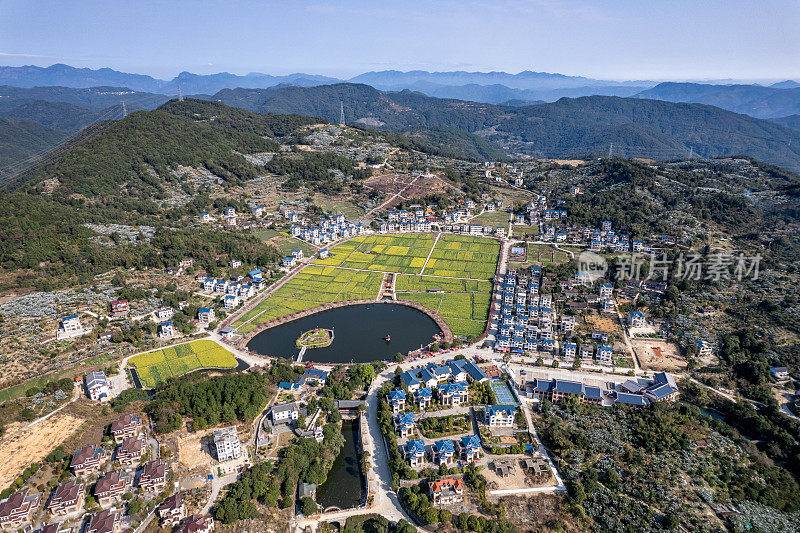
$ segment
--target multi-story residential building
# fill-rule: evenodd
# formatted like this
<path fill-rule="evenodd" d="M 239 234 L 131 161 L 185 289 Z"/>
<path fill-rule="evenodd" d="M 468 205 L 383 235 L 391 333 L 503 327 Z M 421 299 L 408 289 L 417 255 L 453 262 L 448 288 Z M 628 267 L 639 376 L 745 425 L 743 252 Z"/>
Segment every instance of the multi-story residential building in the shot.
<path fill-rule="evenodd" d="M 200 308 L 198 311 L 198 320 L 200 324 L 209 324 L 215 320 L 215 313 L 213 309 L 209 308 Z"/>
<path fill-rule="evenodd" d="M 516 411 L 516 407 L 512 405 L 492 405 L 485 407 L 484 418 L 486 424 L 491 427 L 512 427 L 513 425 Z"/>
<path fill-rule="evenodd" d="M 429 490 L 431 498 L 434 504 L 449 504 L 463 502 L 463 483 L 462 479 L 445 478 L 440 480 L 429 483 Z"/>
<path fill-rule="evenodd" d="M 92 331 L 92 327 L 85 328 L 82 326 L 78 315 L 71 315 L 62 318 L 58 325 L 57 334 L 57 339 L 59 340 L 73 338 L 86 334 Z"/>
<path fill-rule="evenodd" d="M 33 513 L 38 506 L 42 495 L 38 493 L 30 495 L 24 492 L 17 492 L 0 501 L 0 528 L 4 529 L 15 530 L 19 529 L 26 524 L 30 523 Z"/>
<path fill-rule="evenodd" d="M 459 455 L 468 463 L 474 463 L 478 461 L 480 456 L 481 444 L 480 439 L 477 435 L 463 436 L 457 443 Z"/>
<path fill-rule="evenodd" d="M 133 475 L 129 473 L 123 473 L 119 471 L 112 471 L 107 473 L 98 480 L 95 486 L 95 495 L 101 506 L 106 506 L 118 500 L 132 487 L 133 481 Z"/>
<path fill-rule="evenodd" d="M 415 421 L 413 413 L 401 413 L 394 417 L 394 429 L 403 439 L 413 434 L 415 426 Z"/>
<path fill-rule="evenodd" d="M 146 447 L 144 435 L 140 434 L 136 436 L 125 438 L 121 444 L 117 447 L 116 460 L 123 465 L 133 465 L 139 463 L 146 451 Z"/>
<path fill-rule="evenodd" d="M 455 448 L 452 440 L 448 439 L 444 439 L 434 442 L 432 449 L 433 460 L 436 464 L 449 466 L 455 462 Z"/>
<path fill-rule="evenodd" d="M 120 299 L 111 302 L 111 316 L 115 318 L 119 317 L 123 317 L 128 315 L 130 310 L 130 306 L 127 299 Z"/>
<path fill-rule="evenodd" d="M 271 410 L 271 416 L 273 423 L 287 423 L 298 419 L 300 412 L 300 407 L 295 401 L 290 403 L 274 405 Z"/>
<path fill-rule="evenodd" d="M 85 530 L 85 533 L 119 533 L 121 530 L 121 519 L 122 515 L 121 511 L 111 510 L 109 509 L 100 511 L 92 516 L 88 525 Z"/>
<path fill-rule="evenodd" d="M 171 528 L 181 522 L 187 515 L 187 511 L 182 499 L 180 491 L 167 498 L 157 509 L 157 511 L 160 521 L 160 526 L 163 528 Z"/>
<path fill-rule="evenodd" d="M 414 396 L 415 402 L 422 411 L 429 408 L 432 401 L 432 390 L 428 387 L 424 387 L 426 388 L 421 388 L 414 392 Z"/>
<path fill-rule="evenodd" d="M 417 439 L 412 439 L 407 442 L 401 449 L 404 457 L 409 463 L 412 468 L 416 468 L 420 466 L 424 463 L 425 449 L 424 441 Z"/>
<path fill-rule="evenodd" d="M 97 401 L 107 401 L 110 394 L 110 388 L 105 373 L 101 371 L 94 371 L 85 376 L 84 382 L 87 394 L 90 399 Z"/>
<path fill-rule="evenodd" d="M 468 396 L 468 387 L 466 382 L 455 382 L 438 386 L 438 395 L 443 405 L 458 406 L 467 402 Z"/>
<path fill-rule="evenodd" d="M 163 462 L 156 460 L 146 462 L 139 476 L 139 487 L 143 490 L 157 492 L 162 491 L 166 486 L 167 467 Z"/>
<path fill-rule="evenodd" d="M 116 443 L 120 444 L 127 438 L 135 436 L 142 432 L 143 426 L 143 422 L 141 417 L 130 414 L 124 414 L 111 424 L 110 431 Z"/>
<path fill-rule="evenodd" d="M 175 331 L 174 326 L 172 321 L 164 321 L 159 325 L 157 334 L 159 339 L 169 339 L 175 336 Z"/>
<path fill-rule="evenodd" d="M 630 311 L 627 315 L 627 322 L 629 327 L 642 327 L 646 325 L 646 318 L 644 314 L 640 311 Z"/>
<path fill-rule="evenodd" d="M 79 510 L 83 505 L 85 498 L 85 491 L 86 487 L 84 483 L 79 483 L 74 479 L 69 481 L 59 484 L 54 490 L 47 507 L 50 512 L 55 515 L 65 515 L 73 513 Z"/>
<path fill-rule="evenodd" d="M 218 461 L 223 462 L 240 457 L 241 453 L 241 449 L 236 426 L 232 426 L 227 428 L 216 429 L 213 434 L 215 449 Z"/>
<path fill-rule="evenodd" d="M 109 454 L 105 449 L 96 445 L 91 445 L 74 452 L 72 457 L 70 466 L 74 474 L 78 477 L 84 477 L 99 470 L 100 466 L 108 459 Z"/>
<path fill-rule="evenodd" d="M 405 409 L 406 399 L 406 394 L 405 390 L 401 389 L 397 389 L 389 392 L 388 398 L 390 404 L 392 408 L 393 414 L 397 414 Z"/>

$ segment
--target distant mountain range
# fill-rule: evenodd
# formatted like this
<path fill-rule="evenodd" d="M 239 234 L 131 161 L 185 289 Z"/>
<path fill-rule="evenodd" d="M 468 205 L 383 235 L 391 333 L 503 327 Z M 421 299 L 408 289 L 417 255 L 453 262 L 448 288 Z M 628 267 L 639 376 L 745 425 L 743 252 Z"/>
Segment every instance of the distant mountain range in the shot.
<path fill-rule="evenodd" d="M 337 122 L 343 104 L 346 122 L 404 132 L 417 128 L 450 128 L 474 134 L 507 148 L 512 154 L 537 157 L 560 157 L 609 153 L 666 159 L 692 155 L 709 157 L 744 154 L 797 171 L 800 170 L 800 133 L 781 125 L 707 105 L 675 103 L 637 98 L 595 96 L 572 99 L 565 98 L 553 103 L 515 107 L 433 98 L 414 91 L 382 92 L 368 85 L 347 83 L 312 87 L 276 87 L 268 89 L 237 89 L 220 91 L 211 98 L 229 105 L 258 112 L 289 113 L 323 117 Z"/>
<path fill-rule="evenodd" d="M 443 153 L 460 157 L 497 159 L 506 154 L 517 156 L 555 157 L 611 153 L 665 159 L 690 155 L 711 156 L 744 154 L 794 170 L 800 170 L 800 119 L 800 84 L 789 80 L 768 87 L 753 85 L 707 85 L 694 83 L 608 82 L 558 74 L 523 72 L 518 74 L 457 72 L 391 71 L 366 73 L 353 78 L 371 83 L 341 83 L 333 78 L 304 74 L 277 76 L 263 74 L 235 75 L 226 73 L 204 76 L 185 72 L 169 81 L 105 69 L 78 69 L 64 65 L 46 67 L 0 67 L 0 95 L 0 117 L 17 122 L 4 122 L 6 163 L 38 147 L 21 138 L 22 151 L 9 148 L 21 126 L 34 132 L 34 125 L 49 131 L 39 137 L 49 141 L 80 130 L 93 122 L 122 116 L 123 101 L 127 111 L 156 109 L 180 89 L 183 95 L 219 102 L 257 112 L 294 113 L 337 121 L 343 103 L 346 122 L 405 133 Z M 411 84 L 421 90 L 378 90 Z M 69 84 L 77 86 L 29 86 L 54 83 Z M 767 122 L 747 115 L 770 118 Z"/>
<path fill-rule="evenodd" d="M 703 84 L 666 82 L 638 93 L 636 97 L 678 102 L 685 102 L 709 104 L 728 110 L 746 114 L 759 118 L 776 118 L 800 113 L 800 85 L 792 81 L 787 81 L 768 87 L 753 85 L 709 85 Z"/>

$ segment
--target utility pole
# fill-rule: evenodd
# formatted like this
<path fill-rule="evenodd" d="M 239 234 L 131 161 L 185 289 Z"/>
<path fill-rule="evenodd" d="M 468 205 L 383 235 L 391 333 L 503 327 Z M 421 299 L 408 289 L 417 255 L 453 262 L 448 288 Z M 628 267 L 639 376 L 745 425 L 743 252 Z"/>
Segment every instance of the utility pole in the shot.
<path fill-rule="evenodd" d="M 183 102 L 183 99 L 181 87 L 179 85 L 179 102 Z"/>
<path fill-rule="evenodd" d="M 345 125 L 345 120 L 343 108 L 343 102 L 340 101 L 340 119 L 339 124 L 343 126 Z"/>
<path fill-rule="evenodd" d="M 611 142 L 609 150 L 609 154 L 608 157 L 611 158 L 613 157 L 613 142 Z"/>
<path fill-rule="evenodd" d="M 124 119 L 127 115 L 127 111 L 125 102 L 123 100 L 122 105 L 122 109 L 123 117 Z"/>

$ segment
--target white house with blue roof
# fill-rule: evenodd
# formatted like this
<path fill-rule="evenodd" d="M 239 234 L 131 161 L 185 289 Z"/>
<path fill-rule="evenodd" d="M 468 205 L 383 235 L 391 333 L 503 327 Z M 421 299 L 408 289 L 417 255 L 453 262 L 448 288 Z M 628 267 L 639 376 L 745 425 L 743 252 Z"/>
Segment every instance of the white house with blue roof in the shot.
<path fill-rule="evenodd" d="M 432 391 L 430 387 L 425 387 L 417 390 L 413 393 L 415 402 L 422 411 L 429 408 L 431 404 L 432 400 Z"/>
<path fill-rule="evenodd" d="M 401 451 L 405 460 L 407 460 L 412 468 L 416 468 L 422 465 L 425 459 L 425 446 L 424 441 L 417 439 L 413 439 L 408 441 L 405 445 L 401 446 Z"/>
<path fill-rule="evenodd" d="M 477 435 L 471 435 L 467 436 L 463 436 L 457 443 L 459 455 L 468 463 L 476 463 L 480 457 L 481 444 L 480 439 Z"/>
<path fill-rule="evenodd" d="M 445 439 L 434 442 L 432 453 L 433 459 L 436 464 L 450 466 L 455 462 L 455 449 L 453 441 L 449 439 Z"/>
<path fill-rule="evenodd" d="M 415 426 L 415 421 L 413 413 L 400 413 L 393 418 L 395 432 L 402 438 L 405 438 L 413 434 Z"/>
<path fill-rule="evenodd" d="M 449 383 L 438 386 L 437 391 L 438 396 L 443 405 L 458 406 L 468 401 L 468 386 L 466 382 L 456 382 L 454 383 Z"/>
<path fill-rule="evenodd" d="M 646 319 L 645 314 L 640 311 L 630 311 L 627 315 L 627 322 L 629 327 L 644 327 L 646 324 Z"/>
<path fill-rule="evenodd" d="M 389 392 L 388 400 L 392 408 L 393 414 L 397 414 L 405 409 L 406 399 L 406 392 L 402 389 L 396 389 Z"/>
<path fill-rule="evenodd" d="M 513 405 L 493 405 L 489 406 L 486 406 L 484 412 L 484 423 L 490 427 L 512 427 L 513 425 L 516 411 L 516 407 Z"/>

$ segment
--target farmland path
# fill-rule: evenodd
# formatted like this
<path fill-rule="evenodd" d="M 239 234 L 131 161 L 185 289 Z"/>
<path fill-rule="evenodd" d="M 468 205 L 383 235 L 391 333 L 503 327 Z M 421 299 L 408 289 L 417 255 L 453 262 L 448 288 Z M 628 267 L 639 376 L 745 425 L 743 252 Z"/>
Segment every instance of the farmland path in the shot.
<path fill-rule="evenodd" d="M 79 386 L 75 386 L 73 396 L 70 400 L 51 412 L 30 423 L 25 429 L 29 429 L 38 424 L 48 419 L 63 409 L 70 404 L 74 402 L 79 398 L 81 390 Z"/>
<path fill-rule="evenodd" d="M 426 268 L 431 256 L 434 249 L 441 235 L 441 231 L 437 233 L 436 237 L 423 266 L 422 267 L 418 275 L 422 275 L 423 272 L 425 268 Z"/>

